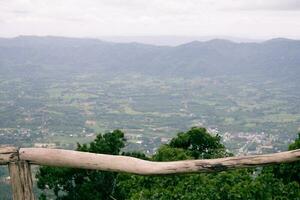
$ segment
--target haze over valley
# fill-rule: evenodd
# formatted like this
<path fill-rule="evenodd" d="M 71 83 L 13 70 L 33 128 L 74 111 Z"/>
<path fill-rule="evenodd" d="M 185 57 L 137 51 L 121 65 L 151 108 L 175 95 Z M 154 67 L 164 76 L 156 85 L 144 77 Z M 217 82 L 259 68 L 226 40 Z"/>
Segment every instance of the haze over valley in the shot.
<path fill-rule="evenodd" d="M 20 36 L 13 38 L 0 38 L 0 144 L 6 144 L 28 146 L 55 146 L 73 149 L 76 142 L 90 141 L 97 133 L 117 129 L 125 131 L 129 141 L 128 149 L 142 150 L 147 153 L 153 153 L 160 144 L 166 142 L 178 132 L 186 130 L 193 126 L 207 126 L 212 133 L 221 135 L 227 147 L 236 154 L 263 153 L 285 150 L 288 144 L 295 138 L 300 126 L 300 55 L 300 40 L 277 38 L 257 43 L 256 42 L 240 43 L 219 39 L 214 39 L 207 41 L 195 41 L 175 46 L 160 46 L 138 43 L 116 43 L 84 38 Z"/>

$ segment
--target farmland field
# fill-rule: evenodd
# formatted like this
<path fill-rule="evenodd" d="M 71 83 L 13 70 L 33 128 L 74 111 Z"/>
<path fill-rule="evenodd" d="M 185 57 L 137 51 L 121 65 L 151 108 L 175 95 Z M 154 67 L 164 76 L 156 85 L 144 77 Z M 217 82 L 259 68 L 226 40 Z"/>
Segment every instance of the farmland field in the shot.
<path fill-rule="evenodd" d="M 136 74 L 130 75 L 103 76 L 99 74 L 84 73 L 86 74 L 72 74 L 61 78 L 52 76 L 39 78 L 33 78 L 29 76 L 17 77 L 0 76 L 0 125 L 1 143 L 26 146 L 31 146 L 36 143 L 50 143 L 67 148 L 74 148 L 75 142 L 86 142 L 92 140 L 96 133 L 120 129 L 124 130 L 133 144 L 128 147 L 152 151 L 160 144 L 161 140 L 173 137 L 177 132 L 185 130 L 193 126 L 201 126 L 208 127 L 221 135 L 231 134 L 225 143 L 235 151 L 243 146 L 236 135 L 258 134 L 263 133 L 266 141 L 273 144 L 273 149 L 282 149 L 294 138 L 300 126 L 300 93 L 296 83 L 265 80 L 259 77 L 253 77 L 241 78 L 237 76 L 231 76 L 180 78 L 172 78 L 148 76 Z M 143 145 L 135 143 L 139 140 L 143 140 Z"/>

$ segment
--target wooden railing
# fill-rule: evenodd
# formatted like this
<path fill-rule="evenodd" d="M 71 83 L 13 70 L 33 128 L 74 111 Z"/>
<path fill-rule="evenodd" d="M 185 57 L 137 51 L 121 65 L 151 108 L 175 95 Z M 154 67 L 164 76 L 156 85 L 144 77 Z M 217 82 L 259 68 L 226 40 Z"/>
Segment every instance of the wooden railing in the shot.
<path fill-rule="evenodd" d="M 32 188 L 32 180 L 30 166 L 31 164 L 61 167 L 66 167 L 98 170 L 120 172 L 124 172 L 142 175 L 173 174 L 182 173 L 215 172 L 239 168 L 245 168 L 261 166 L 275 164 L 292 162 L 300 160 L 300 149 L 296 150 L 270 154 L 245 156 L 221 158 L 217 159 L 190 160 L 166 162 L 158 162 L 148 161 L 126 156 L 110 155 L 82 152 L 58 149 L 32 148 L 22 148 L 18 149 L 13 147 L 6 147 L 4 148 L 0 148 L 0 165 L 8 165 L 11 181 L 13 196 L 13 200 L 33 200 L 34 196 Z"/>

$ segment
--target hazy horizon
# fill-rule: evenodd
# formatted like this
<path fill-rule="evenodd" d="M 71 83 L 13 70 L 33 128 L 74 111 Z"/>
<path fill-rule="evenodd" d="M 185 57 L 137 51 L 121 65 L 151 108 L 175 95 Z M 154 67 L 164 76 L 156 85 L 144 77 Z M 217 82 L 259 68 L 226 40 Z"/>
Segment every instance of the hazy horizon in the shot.
<path fill-rule="evenodd" d="M 279 37 L 260 39 L 245 38 L 226 36 L 189 36 L 167 35 L 145 36 L 111 36 L 89 37 L 75 37 L 69 36 L 49 35 L 17 35 L 19 36 L 5 37 L 0 37 L 0 39 L 11 39 L 23 37 L 54 37 L 63 38 L 86 39 L 94 39 L 107 42 L 120 43 L 136 43 L 153 45 L 162 46 L 175 46 L 184 44 L 196 41 L 203 42 L 207 42 L 213 40 L 227 40 L 236 43 L 259 43 L 264 42 L 270 40 L 281 38 L 281 39 L 296 40 L 300 40 L 300 39 L 295 38 Z"/>
<path fill-rule="evenodd" d="M 14 37 L 20 35 L 36 35 L 41 36 L 52 35 L 56 36 L 89 38 L 118 37 L 149 37 L 162 36 L 191 37 L 223 37 L 244 38 L 252 40 L 264 40 L 281 37 L 295 39 L 300 39 L 300 3 L 296 0 L 288 0 L 284 1 L 276 0 L 256 0 L 252 1 L 218 0 L 193 0 L 185 2 L 177 0 L 156 1 L 146 2 L 145 0 L 139 1 L 134 0 L 123 2 L 119 0 L 101 1 L 92 0 L 88 1 L 75 0 L 73 1 L 58 1 L 13 0 L 11 1 L 0 1 L 0 37 Z"/>

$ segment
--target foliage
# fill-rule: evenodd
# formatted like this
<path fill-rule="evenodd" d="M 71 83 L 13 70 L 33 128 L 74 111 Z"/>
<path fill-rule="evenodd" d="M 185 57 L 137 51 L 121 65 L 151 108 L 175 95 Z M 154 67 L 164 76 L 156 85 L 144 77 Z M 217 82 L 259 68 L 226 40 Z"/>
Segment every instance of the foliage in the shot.
<path fill-rule="evenodd" d="M 274 173 L 275 177 L 279 179 L 282 179 L 285 183 L 289 183 L 294 181 L 300 184 L 300 161 L 299 161 L 291 163 L 277 165 L 266 168 L 264 172 L 267 173 Z M 293 143 L 289 145 L 289 150 L 291 150 L 300 149 L 300 133 L 299 131 L 298 136 Z"/>
<path fill-rule="evenodd" d="M 37 184 L 39 188 L 44 190 L 49 189 L 53 191 L 56 199 L 63 200 L 69 200 L 73 199 L 80 200 L 109 199 L 114 192 L 117 173 L 107 172 L 103 172 L 94 170 L 72 169 L 68 168 L 46 167 L 40 167 L 40 168 L 36 176 L 38 180 Z M 120 151 L 124 146 L 124 134 L 120 130 L 116 130 L 110 133 L 99 134 L 95 140 L 88 145 L 85 144 L 83 145 L 78 144 L 77 150 L 80 151 L 108 154 L 117 155 L 121 152 Z M 41 199 L 45 198 L 45 193 L 39 198 Z"/>
<path fill-rule="evenodd" d="M 142 176 L 120 173 L 103 172 L 86 170 L 77 170 L 58 168 L 52 168 L 42 167 L 38 173 L 39 182 L 38 180 L 39 187 L 43 189 L 47 187 L 54 191 L 57 199 L 111 199 L 154 200 L 185 199 L 189 200 L 200 199 L 228 200 L 257 199 L 299 199 L 300 195 L 300 186 L 297 178 L 299 173 L 298 162 L 289 164 L 253 169 L 245 169 L 235 170 L 217 173 L 206 173 L 182 175 L 148 176 Z M 167 144 L 161 146 L 152 157 L 146 157 L 143 153 L 137 152 L 123 152 L 122 155 L 130 156 L 157 161 L 170 161 L 203 158 L 208 158 L 225 157 L 229 155 L 226 151 L 225 147 L 221 144 L 219 135 L 214 136 L 209 134 L 205 128 L 201 128 L 193 127 L 189 131 L 180 133 Z M 119 154 L 121 149 L 124 145 L 124 136 L 122 132 L 117 130 L 113 132 L 97 136 L 96 140 L 88 145 L 78 145 L 78 150 L 103 153 Z M 299 137 L 294 143 L 290 145 L 290 149 L 294 149 L 299 148 Z M 287 171 L 292 169 L 296 171 Z"/>
<path fill-rule="evenodd" d="M 178 133 L 177 137 L 173 138 L 169 144 L 170 148 L 177 148 L 184 149 L 189 155 L 195 159 L 204 158 L 209 158 L 224 157 L 226 154 L 227 156 L 225 146 L 220 142 L 221 138 L 219 135 L 213 136 L 212 135 L 208 133 L 206 129 L 201 127 L 194 127 L 189 130 L 190 131 Z"/>
<path fill-rule="evenodd" d="M 115 195 L 120 199 L 159 199 L 163 200 L 174 199 L 212 199 L 216 200 L 249 199 L 299 199 L 300 195 L 300 186 L 295 182 L 290 182 L 277 178 L 277 174 L 273 172 L 268 172 L 260 173 L 261 169 L 253 170 L 235 170 L 217 173 L 207 174 L 175 175 L 147 177 L 132 175 L 120 175 L 119 181 L 117 185 L 119 193 Z M 152 156 L 152 160 L 159 161 L 167 161 L 182 160 L 200 158 L 207 158 L 224 157 L 230 155 L 226 151 L 225 147 L 220 143 L 220 137 L 211 135 L 203 128 L 197 128 L 195 127 L 184 133 L 180 133 L 167 144 L 160 147 L 155 155 Z"/>

